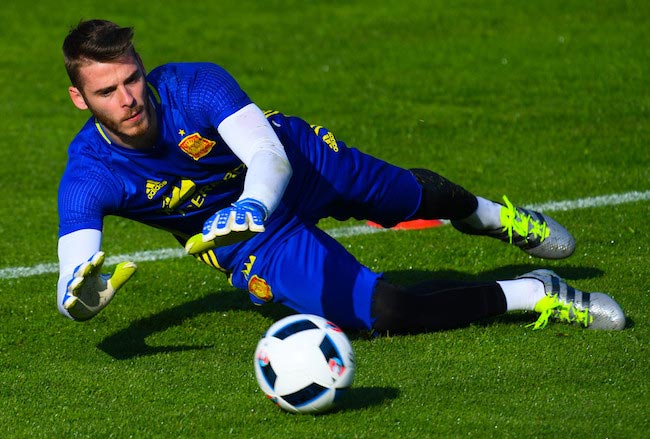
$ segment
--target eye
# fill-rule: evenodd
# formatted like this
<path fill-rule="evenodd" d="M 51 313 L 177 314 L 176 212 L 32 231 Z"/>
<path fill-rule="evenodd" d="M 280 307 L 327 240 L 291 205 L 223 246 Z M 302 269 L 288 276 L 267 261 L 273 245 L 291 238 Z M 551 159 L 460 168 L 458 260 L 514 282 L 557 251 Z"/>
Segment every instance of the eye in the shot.
<path fill-rule="evenodd" d="M 97 96 L 104 97 L 108 97 L 113 93 L 114 89 L 112 88 L 106 88 L 108 89 L 103 89 L 99 90 L 95 93 Z"/>
<path fill-rule="evenodd" d="M 136 72 L 128 78 L 127 79 L 125 82 L 127 84 L 133 84 L 139 82 L 142 76 L 140 72 Z"/>

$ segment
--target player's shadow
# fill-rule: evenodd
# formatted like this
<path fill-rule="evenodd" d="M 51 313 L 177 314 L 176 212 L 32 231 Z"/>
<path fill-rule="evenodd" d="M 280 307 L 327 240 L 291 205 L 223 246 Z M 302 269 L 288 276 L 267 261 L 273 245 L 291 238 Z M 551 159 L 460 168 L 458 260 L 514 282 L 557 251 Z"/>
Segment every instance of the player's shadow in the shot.
<path fill-rule="evenodd" d="M 194 350 L 211 349 L 214 345 L 191 345 L 152 346 L 147 343 L 147 338 L 156 333 L 163 332 L 172 327 L 181 325 L 185 322 L 202 314 L 241 310 L 261 313 L 271 319 L 276 320 L 290 314 L 291 311 L 279 305 L 269 304 L 263 307 L 257 307 L 250 302 L 247 294 L 234 290 L 227 290 L 209 294 L 199 299 L 187 302 L 133 322 L 127 327 L 103 339 L 97 346 L 101 350 L 116 359 L 120 360 L 160 353 Z"/>
<path fill-rule="evenodd" d="M 383 273 L 386 279 L 395 283 L 405 285 L 410 285 L 422 281 L 434 279 L 474 281 L 486 281 L 505 280 L 512 279 L 525 273 L 541 268 L 548 268 L 543 262 L 539 264 L 529 264 L 509 265 L 486 271 L 475 274 L 469 274 L 465 272 L 453 270 L 407 270 L 387 271 Z M 549 268 L 557 274 L 570 282 L 582 279 L 587 279 L 600 277 L 603 275 L 603 271 L 597 268 L 589 267 L 567 266 Z"/>
<path fill-rule="evenodd" d="M 202 314 L 238 310 L 257 312 L 275 321 L 294 312 L 280 305 L 270 304 L 260 307 L 253 305 L 249 300 L 247 294 L 236 290 L 227 290 L 210 294 L 197 300 L 193 300 L 131 323 L 128 327 L 108 336 L 97 345 L 99 349 L 116 359 L 126 359 L 166 352 L 211 349 L 214 345 L 195 345 L 151 346 L 147 344 L 147 338 L 156 333 L 165 331 L 186 321 Z M 397 284 L 410 285 L 423 281 L 434 279 L 478 281 L 510 279 L 539 267 L 530 265 L 512 265 L 473 275 L 457 271 L 424 271 L 410 270 L 385 272 L 386 280 Z M 559 275 L 572 281 L 603 276 L 603 272 L 596 268 L 563 266 L 554 269 Z M 477 323 L 487 325 L 495 321 L 517 324 L 528 323 L 534 319 L 530 314 L 512 313 L 485 320 Z M 345 331 L 351 340 L 369 338 L 369 331 Z M 366 399 L 374 400 L 373 389 L 357 390 L 368 394 Z"/>

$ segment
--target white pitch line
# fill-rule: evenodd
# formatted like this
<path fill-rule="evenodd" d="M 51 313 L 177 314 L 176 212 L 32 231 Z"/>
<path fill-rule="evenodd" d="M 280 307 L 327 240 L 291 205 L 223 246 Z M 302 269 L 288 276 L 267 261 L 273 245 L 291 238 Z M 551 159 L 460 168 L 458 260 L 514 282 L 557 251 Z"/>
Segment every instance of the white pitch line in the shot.
<path fill-rule="evenodd" d="M 561 201 L 553 201 L 541 204 L 526 206 L 531 209 L 544 212 L 561 211 L 603 207 L 650 200 L 650 190 L 643 192 L 634 191 L 625 193 L 591 197 L 573 200 Z M 114 265 L 125 260 L 131 260 L 140 262 L 147 261 L 155 261 L 185 257 L 187 253 L 181 248 L 169 248 L 163 249 L 144 251 L 121 255 L 109 256 L 106 261 L 106 265 Z M 56 273 L 58 269 L 58 263 L 45 263 L 27 267 L 11 267 L 0 269 L 0 280 L 23 278 L 45 274 Z M 355 225 L 325 230 L 328 234 L 335 238 L 344 238 L 369 234 L 385 232 L 390 230 L 361 225 Z"/>
<path fill-rule="evenodd" d="M 549 202 L 541 204 L 528 206 L 530 209 L 544 212 L 557 211 L 563 211 L 610 206 L 641 201 L 646 201 L 650 200 L 650 191 L 640 192 L 634 191 L 621 194 L 616 194 L 592 197 L 568 201 Z"/>

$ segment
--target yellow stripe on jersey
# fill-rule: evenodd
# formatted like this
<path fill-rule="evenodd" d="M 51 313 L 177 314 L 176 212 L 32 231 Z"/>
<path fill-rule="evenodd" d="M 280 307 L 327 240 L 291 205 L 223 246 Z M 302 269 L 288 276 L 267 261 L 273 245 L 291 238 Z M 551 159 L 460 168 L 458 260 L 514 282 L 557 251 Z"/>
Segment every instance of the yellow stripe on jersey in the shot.
<path fill-rule="evenodd" d="M 104 132 L 102 127 L 100 123 L 96 119 L 95 123 L 96 129 L 108 144 L 112 144 L 111 140 L 109 138 Z"/>

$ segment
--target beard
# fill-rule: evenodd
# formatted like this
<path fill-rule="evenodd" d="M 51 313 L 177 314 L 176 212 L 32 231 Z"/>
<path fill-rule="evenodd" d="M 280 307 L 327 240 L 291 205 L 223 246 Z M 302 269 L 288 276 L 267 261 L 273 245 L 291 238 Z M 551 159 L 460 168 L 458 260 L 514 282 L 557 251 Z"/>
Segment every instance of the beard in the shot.
<path fill-rule="evenodd" d="M 152 147 L 156 137 L 155 114 L 154 108 L 148 100 L 145 100 L 145 104 L 135 106 L 127 113 L 118 118 L 100 111 L 94 111 L 92 112 L 96 119 L 105 129 L 111 138 L 118 141 L 122 146 L 135 149 L 147 149 Z"/>

